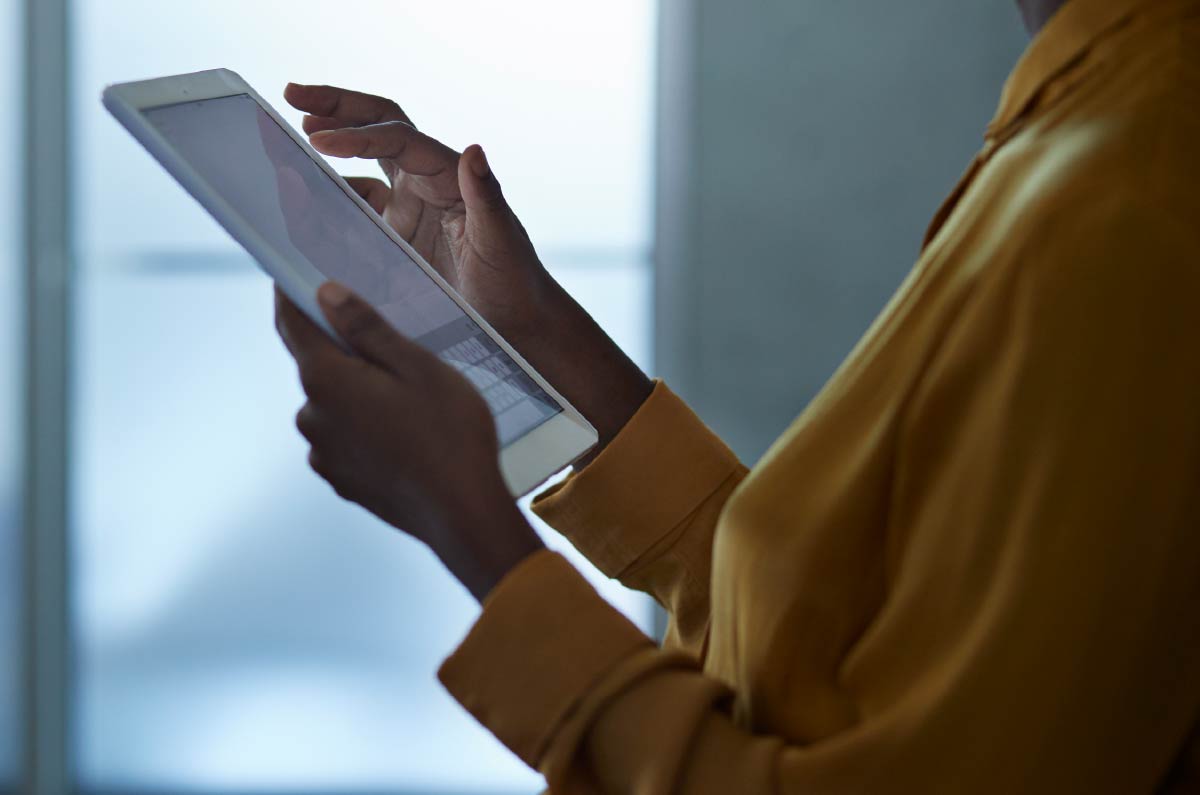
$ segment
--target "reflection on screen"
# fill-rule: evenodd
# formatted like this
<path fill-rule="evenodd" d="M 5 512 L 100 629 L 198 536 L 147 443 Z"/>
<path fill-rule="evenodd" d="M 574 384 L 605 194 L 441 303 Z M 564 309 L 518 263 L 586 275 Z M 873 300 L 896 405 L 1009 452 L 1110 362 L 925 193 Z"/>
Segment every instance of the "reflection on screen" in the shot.
<path fill-rule="evenodd" d="M 492 410 L 501 444 L 509 444 L 560 412 L 557 406 L 441 288 L 366 214 L 249 95 L 241 95 L 177 104 L 146 110 L 147 118 L 219 196 L 244 218 L 274 250 L 309 275 L 313 284 L 336 279 L 369 300 L 399 330 L 463 373 L 480 391 Z"/>

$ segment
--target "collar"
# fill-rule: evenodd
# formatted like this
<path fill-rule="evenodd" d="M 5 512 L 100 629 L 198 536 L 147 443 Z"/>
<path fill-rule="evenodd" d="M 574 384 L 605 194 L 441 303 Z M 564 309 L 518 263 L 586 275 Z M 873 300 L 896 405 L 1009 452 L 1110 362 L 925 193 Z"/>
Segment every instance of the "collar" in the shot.
<path fill-rule="evenodd" d="M 1027 48 L 1005 84 L 997 112 L 987 129 L 987 138 L 994 138 L 1026 112 L 1046 86 L 1080 60 L 1097 40 L 1111 30 L 1122 25 L 1145 5 L 1153 5 L 1153 0 L 1068 0 L 1046 24 Z"/>

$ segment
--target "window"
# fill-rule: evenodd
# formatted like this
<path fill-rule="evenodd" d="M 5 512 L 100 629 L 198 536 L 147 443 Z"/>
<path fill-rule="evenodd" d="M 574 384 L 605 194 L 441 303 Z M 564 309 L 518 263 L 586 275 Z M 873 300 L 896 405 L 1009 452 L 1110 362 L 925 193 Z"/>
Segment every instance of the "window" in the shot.
<path fill-rule="evenodd" d="M 0 131 L 0 156 L 5 164 L 0 169 L 0 650 L 0 751 L 0 791 L 14 790 L 19 774 L 18 760 L 20 753 L 21 660 L 18 651 L 21 647 L 22 594 L 20 524 L 21 467 L 23 463 L 20 444 L 22 384 L 20 380 L 24 318 L 20 310 L 22 293 L 19 212 L 21 124 L 6 124 Z M 0 92 L 9 97 L 20 96 L 20 15 L 16 0 L 0 0 L 0 52 L 4 61 L 0 69 Z"/>
<path fill-rule="evenodd" d="M 76 0 L 73 51 L 76 296 L 71 495 L 77 688 L 74 699 L 76 766 L 83 789 L 113 791 L 293 791 L 534 792 L 539 781 L 453 703 L 434 680 L 433 669 L 468 627 L 475 607 L 423 549 L 337 499 L 305 466 L 304 446 L 290 421 L 301 400 L 292 365 L 272 332 L 270 285 L 212 220 L 103 112 L 98 97 L 105 83 L 215 67 L 234 68 L 276 105 L 286 80 L 339 84 L 398 98 L 419 125 L 455 147 L 481 142 L 551 270 L 642 365 L 648 359 L 653 4 L 634 0 L 582 5 L 539 0 L 515 4 L 473 0 L 450 4 L 370 1 L 341 7 L 307 0 L 170 4 L 140 0 Z M 605 582 L 604 592 L 644 627 L 653 622 L 649 601 Z"/>

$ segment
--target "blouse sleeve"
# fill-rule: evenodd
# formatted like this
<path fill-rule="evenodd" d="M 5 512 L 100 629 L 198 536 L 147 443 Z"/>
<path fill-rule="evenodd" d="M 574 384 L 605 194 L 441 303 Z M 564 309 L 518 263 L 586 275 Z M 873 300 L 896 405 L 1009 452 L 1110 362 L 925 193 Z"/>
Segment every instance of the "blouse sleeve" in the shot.
<path fill-rule="evenodd" d="M 702 658 L 709 619 L 709 586 L 713 535 L 721 509 L 747 471 L 731 450 L 702 422 L 688 406 L 660 381 L 630 422 L 592 463 L 539 496 L 533 503 L 533 511 L 562 534 L 605 574 L 655 598 L 666 610 L 670 621 L 664 645 Z"/>
<path fill-rule="evenodd" d="M 1155 213 L 1119 206 L 1098 217 L 1057 222 L 1047 246 L 980 284 L 934 357 L 905 417 L 897 458 L 895 511 L 888 524 L 897 541 L 887 597 L 871 627 L 844 661 L 838 675 L 859 705 L 859 720 L 844 732 L 808 745 L 732 717 L 730 688 L 705 674 L 692 656 L 659 649 L 599 598 L 561 557 L 543 552 L 516 568 L 487 600 L 481 618 L 441 671 L 442 681 L 462 703 L 525 761 L 543 771 L 553 792 L 605 795 L 806 794 L 1148 792 L 1155 788 L 1200 712 L 1200 362 L 1195 304 L 1200 292 L 1200 244 L 1194 232 Z"/>

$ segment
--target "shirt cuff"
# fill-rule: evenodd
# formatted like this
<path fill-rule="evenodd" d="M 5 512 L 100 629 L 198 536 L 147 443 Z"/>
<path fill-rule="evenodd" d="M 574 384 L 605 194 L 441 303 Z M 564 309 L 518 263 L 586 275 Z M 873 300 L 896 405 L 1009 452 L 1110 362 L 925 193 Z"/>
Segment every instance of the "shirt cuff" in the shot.
<path fill-rule="evenodd" d="M 457 650 L 442 665 L 437 675 L 444 686 L 474 717 L 531 767 L 537 767 L 548 745 L 583 696 L 624 660 L 641 649 L 654 649 L 652 641 L 598 595 L 577 570 L 558 554 L 543 550 L 526 559 L 504 577 L 484 601 L 483 612 Z"/>
<path fill-rule="evenodd" d="M 531 508 L 542 520 L 563 534 L 604 574 L 617 579 L 674 529 L 742 466 L 734 453 L 662 381 L 657 381 L 651 394 L 626 425 L 592 463 L 542 493 L 534 501 Z"/>

